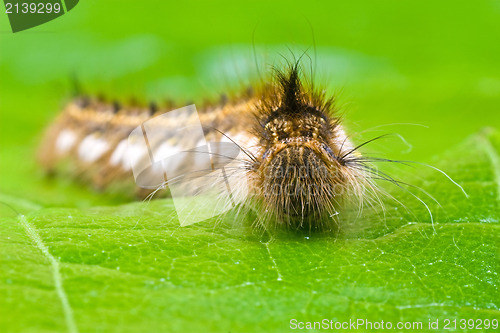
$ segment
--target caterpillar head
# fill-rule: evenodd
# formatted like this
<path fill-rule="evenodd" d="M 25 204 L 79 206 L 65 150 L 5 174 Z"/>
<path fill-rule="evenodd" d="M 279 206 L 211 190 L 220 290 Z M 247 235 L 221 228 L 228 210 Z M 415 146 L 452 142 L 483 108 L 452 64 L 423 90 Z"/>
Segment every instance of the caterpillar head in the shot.
<path fill-rule="evenodd" d="M 277 83 L 267 89 L 259 107 L 257 130 L 261 139 L 262 151 L 255 169 L 256 175 L 256 192 L 265 210 L 278 223 L 285 224 L 293 228 L 308 226 L 312 228 L 323 228 L 329 217 L 337 215 L 339 207 L 345 196 L 351 177 L 341 159 L 343 148 L 349 145 L 336 117 L 332 117 L 333 109 L 333 100 L 325 100 L 324 95 L 306 91 L 300 82 L 298 66 L 294 65 L 286 72 L 277 72 Z"/>

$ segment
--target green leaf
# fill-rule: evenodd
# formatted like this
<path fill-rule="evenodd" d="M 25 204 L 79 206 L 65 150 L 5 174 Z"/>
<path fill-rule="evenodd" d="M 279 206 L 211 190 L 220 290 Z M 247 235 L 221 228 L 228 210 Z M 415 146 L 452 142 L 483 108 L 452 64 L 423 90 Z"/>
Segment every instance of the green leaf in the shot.
<path fill-rule="evenodd" d="M 0 199 L 25 215 L 3 214 L 0 224 L 0 310 L 0 327 L 9 332 L 223 332 L 289 331 L 292 318 L 302 322 L 328 320 L 345 321 L 362 319 L 373 322 L 422 322 L 423 331 L 428 331 L 429 321 L 439 320 L 439 331 L 443 331 L 444 319 L 457 320 L 457 332 L 460 319 L 491 319 L 499 317 L 499 264 L 500 134 L 492 130 L 485 130 L 437 158 L 435 165 L 444 168 L 468 193 L 469 199 L 439 172 L 425 167 L 410 168 L 402 179 L 431 193 L 441 204 L 442 209 L 420 194 L 433 213 L 433 224 L 425 207 L 409 193 L 399 190 L 391 191 L 411 212 L 388 202 L 384 216 L 375 209 L 367 209 L 360 219 L 344 222 L 338 234 L 282 233 L 273 236 L 256 234 L 244 223 L 233 223 L 234 214 L 229 214 L 220 225 L 215 225 L 216 219 L 181 228 L 173 215 L 172 200 L 85 209 L 44 208 L 3 195 Z M 359 325 L 357 332 L 375 331 Z"/>

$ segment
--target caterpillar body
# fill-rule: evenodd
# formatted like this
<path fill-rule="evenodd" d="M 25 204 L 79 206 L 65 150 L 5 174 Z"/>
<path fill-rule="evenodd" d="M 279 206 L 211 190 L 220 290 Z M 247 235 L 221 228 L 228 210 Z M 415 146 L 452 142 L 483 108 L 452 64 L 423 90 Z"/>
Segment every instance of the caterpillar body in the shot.
<path fill-rule="evenodd" d="M 249 191 L 235 197 L 236 205 L 245 205 L 255 208 L 259 214 L 256 226 L 267 229 L 279 227 L 318 229 L 332 229 L 338 222 L 338 217 L 346 206 L 372 204 L 378 200 L 377 190 L 371 168 L 350 140 L 343 127 L 333 98 L 328 98 L 324 92 L 304 83 L 299 64 L 295 62 L 282 71 L 276 70 L 265 83 L 230 100 L 225 99 L 219 103 L 202 107 L 197 111 L 206 137 L 211 141 L 230 141 L 238 146 L 242 153 L 235 158 L 228 176 L 234 185 L 243 180 Z M 91 182 L 95 187 L 103 189 L 133 183 L 130 161 L 145 158 L 127 146 L 127 138 L 133 130 L 146 121 L 169 111 L 172 107 L 159 108 L 154 105 L 148 108 L 121 105 L 80 97 L 69 103 L 61 114 L 49 128 L 39 149 L 39 160 L 46 171 L 54 173 L 60 170 L 60 165 L 68 162 L 72 164 L 71 173 L 74 177 Z M 178 138 L 159 143 L 155 149 L 176 149 L 177 141 L 188 138 Z M 140 189 L 136 193 L 140 198 L 151 194 L 152 189 Z M 175 127 L 176 122 L 162 124 L 166 132 Z M 180 171 L 185 168 L 189 161 L 179 161 L 177 166 Z"/>

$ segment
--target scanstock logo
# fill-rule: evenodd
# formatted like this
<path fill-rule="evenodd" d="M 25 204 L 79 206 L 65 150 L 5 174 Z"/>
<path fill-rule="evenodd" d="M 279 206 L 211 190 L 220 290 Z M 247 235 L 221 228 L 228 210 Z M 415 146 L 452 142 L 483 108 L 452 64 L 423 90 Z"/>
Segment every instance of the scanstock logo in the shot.
<path fill-rule="evenodd" d="M 61 16 L 65 14 L 74 8 L 78 4 L 79 0 L 4 0 L 5 8 L 5 12 L 8 16 L 13 34 L 45 23 Z"/>

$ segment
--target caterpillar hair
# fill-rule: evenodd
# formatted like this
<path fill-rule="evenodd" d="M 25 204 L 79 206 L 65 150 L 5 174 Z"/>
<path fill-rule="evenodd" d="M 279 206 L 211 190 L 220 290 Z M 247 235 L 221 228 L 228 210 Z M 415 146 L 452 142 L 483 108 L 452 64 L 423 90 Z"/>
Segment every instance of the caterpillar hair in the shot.
<path fill-rule="evenodd" d="M 360 152 L 360 148 L 381 137 L 375 138 L 355 146 L 345 131 L 334 99 L 310 84 L 306 84 L 298 61 L 286 65 L 284 69 L 275 69 L 264 84 L 231 98 L 223 97 L 219 103 L 204 105 L 198 112 L 205 136 L 212 141 L 225 141 L 235 143 L 243 153 L 234 159 L 227 175 L 233 184 L 240 184 L 248 188 L 243 195 L 234 195 L 235 204 L 241 207 L 251 207 L 259 214 L 254 226 L 267 230 L 277 228 L 329 230 L 337 227 L 339 219 L 347 207 L 356 206 L 361 213 L 365 205 L 383 205 L 380 195 L 385 195 L 376 185 L 377 178 L 389 181 L 401 187 L 401 183 L 373 167 L 374 161 L 398 162 L 386 159 L 365 158 Z M 45 170 L 52 173 L 61 172 L 61 165 L 70 164 L 71 176 L 90 182 L 98 189 L 108 189 L 133 183 L 130 161 L 146 158 L 127 146 L 127 138 L 133 129 L 150 119 L 167 112 L 175 107 L 152 104 L 148 107 L 133 105 L 126 106 L 116 102 L 109 103 L 102 100 L 79 97 L 69 103 L 61 114 L 48 130 L 39 150 L 39 159 Z M 158 143 L 158 149 L 175 149 L 179 141 L 185 138 Z M 135 193 L 139 197 L 144 198 L 157 192 L 159 188 L 155 190 L 138 189 Z M 176 127 L 176 123 L 163 123 L 165 132 Z M 177 165 L 181 172 L 190 162 L 186 160 Z M 173 179 L 161 185 L 172 186 Z"/>

